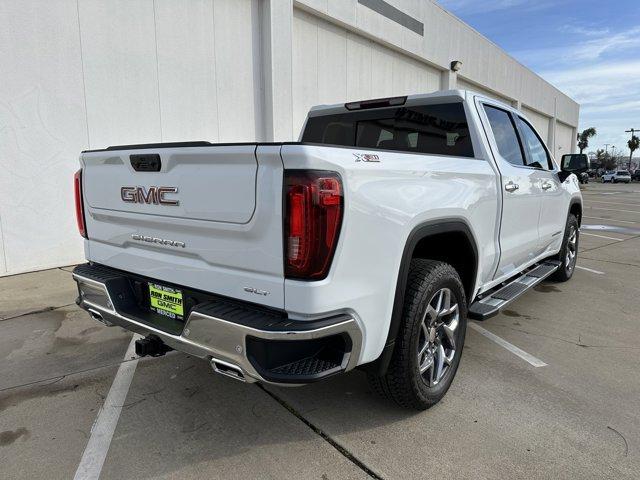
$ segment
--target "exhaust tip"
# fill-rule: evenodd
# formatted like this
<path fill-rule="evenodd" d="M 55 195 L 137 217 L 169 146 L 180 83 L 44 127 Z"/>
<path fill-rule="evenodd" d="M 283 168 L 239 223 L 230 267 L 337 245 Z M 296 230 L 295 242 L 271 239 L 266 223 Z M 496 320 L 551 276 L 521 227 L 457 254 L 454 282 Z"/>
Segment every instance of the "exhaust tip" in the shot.
<path fill-rule="evenodd" d="M 95 320 L 99 322 L 108 327 L 114 326 L 114 324 L 105 319 L 104 318 L 102 314 L 98 311 L 94 309 L 90 308 L 87 309 L 87 310 L 91 317 Z"/>
<path fill-rule="evenodd" d="M 210 363 L 214 372 L 222 375 L 227 376 L 239 381 L 246 382 L 246 380 L 241 368 L 233 364 L 213 358 L 212 358 Z"/>

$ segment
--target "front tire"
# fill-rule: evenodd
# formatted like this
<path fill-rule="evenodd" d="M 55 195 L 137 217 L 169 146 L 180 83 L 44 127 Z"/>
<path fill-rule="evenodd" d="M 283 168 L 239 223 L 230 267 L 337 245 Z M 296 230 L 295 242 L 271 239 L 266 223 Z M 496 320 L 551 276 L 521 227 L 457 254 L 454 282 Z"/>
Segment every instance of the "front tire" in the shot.
<path fill-rule="evenodd" d="M 378 393 L 394 401 L 402 407 L 423 410 L 435 405 L 444 397 L 452 382 L 459 364 L 465 339 L 467 309 L 465 293 L 459 275 L 453 267 L 445 262 L 415 258 L 411 263 L 404 302 L 402 323 L 396 339 L 396 343 L 387 372 L 382 377 L 369 373 L 368 377 L 371 387 Z"/>
<path fill-rule="evenodd" d="M 557 258 L 561 261 L 561 265 L 551 277 L 551 279 L 561 282 L 568 281 L 574 273 L 577 260 L 579 241 L 579 226 L 578 221 L 575 215 L 569 214 L 566 225 L 562 246 Z"/>

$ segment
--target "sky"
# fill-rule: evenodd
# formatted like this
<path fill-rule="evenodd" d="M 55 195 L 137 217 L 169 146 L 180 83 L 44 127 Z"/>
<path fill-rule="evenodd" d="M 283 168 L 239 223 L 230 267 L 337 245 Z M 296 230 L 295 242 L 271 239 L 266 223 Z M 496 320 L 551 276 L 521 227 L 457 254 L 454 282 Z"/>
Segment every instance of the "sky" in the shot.
<path fill-rule="evenodd" d="M 599 135 L 591 139 L 587 152 L 606 147 L 607 143 L 628 154 L 627 142 L 631 135 L 624 131 L 633 128 L 640 129 L 640 2 L 633 0 L 570 1 L 566 0 L 439 0 L 439 3 L 502 48 L 512 56 L 581 104 L 579 132 L 588 127 L 595 127 Z"/>

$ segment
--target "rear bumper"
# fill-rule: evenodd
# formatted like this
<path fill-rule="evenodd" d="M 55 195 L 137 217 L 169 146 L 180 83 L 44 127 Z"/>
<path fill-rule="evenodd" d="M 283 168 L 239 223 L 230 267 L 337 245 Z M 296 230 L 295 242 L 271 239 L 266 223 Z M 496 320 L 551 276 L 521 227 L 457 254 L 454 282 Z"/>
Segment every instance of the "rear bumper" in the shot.
<path fill-rule="evenodd" d="M 219 299 L 199 303 L 188 312 L 181 332 L 170 332 L 136 314 L 135 299 L 127 273 L 97 265 L 85 264 L 75 268 L 73 273 L 79 292 L 77 303 L 95 319 L 108 326 L 117 325 L 141 335 L 155 335 L 169 347 L 210 361 L 217 372 L 247 382 L 262 381 L 266 383 L 288 385 L 311 383 L 354 368 L 358 361 L 362 346 L 362 333 L 355 318 L 344 314 L 309 321 L 289 320 L 283 312 L 269 312 L 236 302 Z"/>

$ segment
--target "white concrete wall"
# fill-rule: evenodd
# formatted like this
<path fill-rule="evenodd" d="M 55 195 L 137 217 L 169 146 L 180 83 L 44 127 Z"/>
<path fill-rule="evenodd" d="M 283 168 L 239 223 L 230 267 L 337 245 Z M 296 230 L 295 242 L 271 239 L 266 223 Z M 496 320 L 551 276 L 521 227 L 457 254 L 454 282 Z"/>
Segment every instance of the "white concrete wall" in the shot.
<path fill-rule="evenodd" d="M 81 150 L 119 144 L 184 140 L 251 141 L 263 138 L 262 79 L 260 48 L 260 0 L 191 0 L 187 1 L 154 0 L 0 0 L 0 170 L 0 275 L 71 264 L 82 260 L 82 245 L 76 229 L 73 207 L 72 176 L 78 165 L 77 158 Z"/>
<path fill-rule="evenodd" d="M 95 147 L 120 144 L 183 140 L 250 141 L 261 135 L 260 58 L 255 58 L 259 21 L 256 0 L 191 0 L 187 2 L 168 0 L 79 0 L 79 17 L 90 146 Z M 225 120 L 219 121 L 221 114 Z"/>
<path fill-rule="evenodd" d="M 468 81 L 458 75 L 456 82 L 456 88 L 470 90 L 474 91 L 508 104 L 513 104 L 512 100 L 508 98 L 472 82 Z"/>
<path fill-rule="evenodd" d="M 547 115 L 554 116 L 557 103 L 557 119 L 570 125 L 577 125 L 579 109 L 578 104 L 511 57 L 499 47 L 431 0 L 385 0 L 390 4 L 424 24 L 424 36 L 419 35 L 380 15 L 354 0 L 296 0 L 297 6 L 315 14 L 330 19 L 355 32 L 374 38 L 378 42 L 412 56 L 443 71 L 448 71 L 451 60 L 459 60 L 464 63 L 460 74 L 462 78 L 513 102 L 519 102 Z"/>
<path fill-rule="evenodd" d="M 0 275 L 67 264 L 80 260 L 82 248 L 75 223 L 73 204 L 72 175 L 78 167 L 77 159 L 80 150 L 88 146 L 86 115 L 83 92 L 83 78 L 76 1 L 0 1 L 0 222 L 2 253 L 0 263 Z"/>
<path fill-rule="evenodd" d="M 314 105 L 336 103 L 395 95 L 401 95 L 419 92 L 429 92 L 438 90 L 440 85 L 440 71 L 428 65 L 303 11 L 295 9 L 293 20 L 293 78 L 292 82 L 293 108 L 293 127 L 292 138 L 297 138 L 310 107 Z"/>
<path fill-rule="evenodd" d="M 429 0 L 387 0 L 391 4 L 425 24 L 423 37 L 352 0 L 0 0 L 0 229 L 0 276 L 79 262 L 83 257 L 73 211 L 72 177 L 80 150 L 117 144 L 188 140 L 231 141 L 296 140 L 309 105 L 430 91 L 471 82 L 476 90 L 483 90 L 506 101 L 528 107 L 542 115 L 534 123 L 540 130 L 543 116 L 558 118 L 556 133 L 556 153 L 570 150 L 578 121 L 578 105 L 460 21 Z M 453 59 L 465 62 L 459 78 L 448 70 Z"/>
<path fill-rule="evenodd" d="M 576 137 L 576 128 L 557 121 L 555 145 L 555 157 L 558 162 L 563 154 L 571 153 L 575 151 Z"/>

